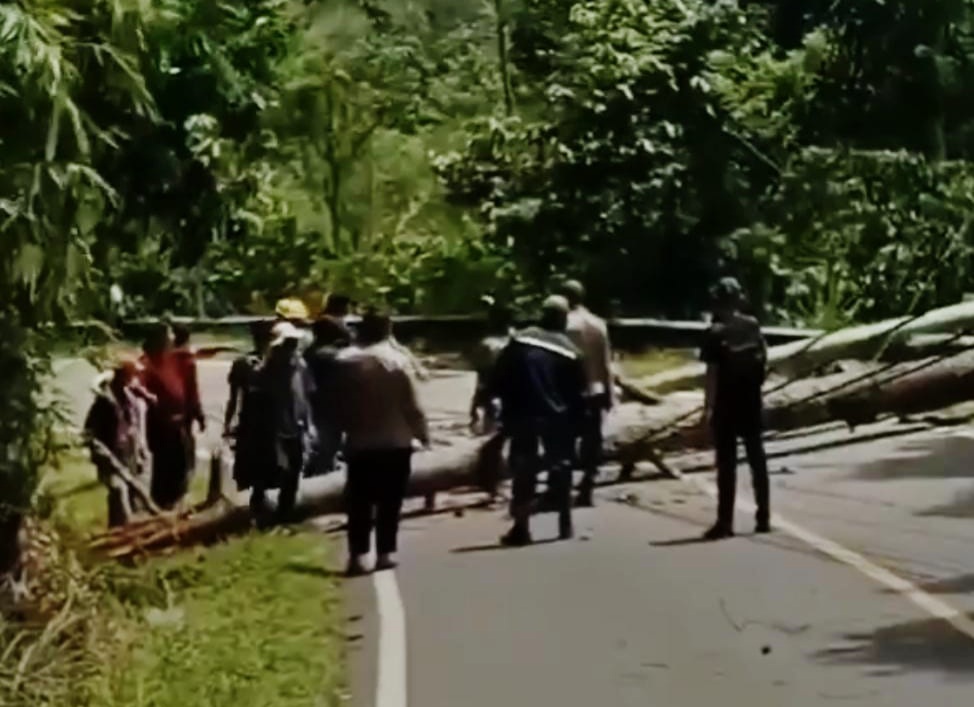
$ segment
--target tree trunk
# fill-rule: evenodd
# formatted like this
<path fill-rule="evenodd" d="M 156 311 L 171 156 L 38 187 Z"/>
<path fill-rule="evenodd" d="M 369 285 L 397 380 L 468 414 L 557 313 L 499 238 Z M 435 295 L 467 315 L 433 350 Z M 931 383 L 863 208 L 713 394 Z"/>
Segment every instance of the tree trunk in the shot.
<path fill-rule="evenodd" d="M 768 354 L 769 366 L 776 372 L 795 377 L 809 374 L 825 363 L 842 358 L 870 358 L 883 350 L 887 345 L 901 342 L 916 334 L 925 334 L 941 332 L 956 332 L 974 327 L 974 303 L 966 302 L 929 311 L 917 317 L 903 317 L 872 324 L 849 327 L 808 340 L 794 342 L 770 348 Z M 705 365 L 694 363 L 634 381 L 645 388 L 658 392 L 665 392 L 701 386 L 705 375 Z"/>
<path fill-rule="evenodd" d="M 20 539 L 20 533 L 23 523 L 23 515 L 15 512 L 0 513 L 0 579 L 15 572 L 19 568 L 21 550 Z"/>

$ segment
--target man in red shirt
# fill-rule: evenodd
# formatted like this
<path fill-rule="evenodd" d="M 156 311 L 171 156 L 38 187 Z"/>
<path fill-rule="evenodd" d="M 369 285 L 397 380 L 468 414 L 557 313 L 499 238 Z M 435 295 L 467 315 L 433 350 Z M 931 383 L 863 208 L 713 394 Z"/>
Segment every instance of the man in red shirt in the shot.
<path fill-rule="evenodd" d="M 176 506 L 186 494 L 192 465 L 190 459 L 194 453 L 190 428 L 193 419 L 182 369 L 173 350 L 172 333 L 168 325 L 162 324 L 151 331 L 144 345 L 142 380 L 145 389 L 157 399 L 149 409 L 147 417 L 147 432 L 148 444 L 153 456 L 151 494 L 155 503 L 162 508 L 170 509 Z"/>

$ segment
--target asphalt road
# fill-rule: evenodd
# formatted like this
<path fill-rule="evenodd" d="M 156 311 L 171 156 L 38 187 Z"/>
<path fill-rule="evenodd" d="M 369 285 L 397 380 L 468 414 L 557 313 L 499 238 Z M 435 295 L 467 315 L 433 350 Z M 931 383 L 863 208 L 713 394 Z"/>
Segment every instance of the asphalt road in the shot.
<path fill-rule="evenodd" d="M 554 518 L 542 515 L 535 523 L 536 546 L 515 550 L 498 549 L 497 539 L 508 523 L 500 511 L 467 510 L 461 518 L 449 513 L 405 521 L 397 591 L 405 621 L 405 692 L 395 704 L 422 707 L 649 705 L 701 707 L 719 704 L 778 707 L 848 704 L 888 707 L 967 704 L 974 693 L 974 639 L 932 615 L 927 604 L 952 607 L 963 618 L 974 613 L 974 435 L 966 428 L 921 429 L 890 423 L 848 431 L 827 431 L 771 442 L 774 510 L 787 522 L 911 583 L 910 598 L 786 531 L 755 538 L 747 512 L 739 513 L 738 538 L 711 545 L 695 541 L 713 519 L 713 499 L 700 487 L 710 473 L 688 474 L 685 481 L 649 480 L 600 488 L 597 509 L 578 512 L 576 540 L 554 543 Z M 386 635 L 373 577 L 347 583 L 352 701 L 357 707 L 376 706 L 380 648 Z M 421 394 L 434 420 L 463 412 L 472 383 L 467 376 L 449 375 L 424 384 Z M 93 373 L 82 361 L 62 363 L 61 384 L 77 424 L 90 400 L 87 390 Z M 201 365 L 201 385 L 210 421 L 220 421 L 226 396 L 226 361 Z M 708 454 L 673 460 L 680 470 L 707 467 Z M 741 500 L 750 496 L 746 467 L 741 466 Z M 220 424 L 212 424 L 201 449 L 216 442 Z"/>
<path fill-rule="evenodd" d="M 974 689 L 974 640 L 855 567 L 844 564 L 786 532 L 753 537 L 749 515 L 739 513 L 738 538 L 710 545 L 696 540 L 713 519 L 713 500 L 699 486 L 710 477 L 705 472 L 680 481 L 658 480 L 602 487 L 598 508 L 578 513 L 578 539 L 556 543 L 553 516 L 536 519 L 536 546 L 515 550 L 499 549 L 496 540 L 507 524 L 501 512 L 475 511 L 406 521 L 401 566 L 397 573 L 406 623 L 406 676 L 408 704 L 417 707 L 520 705 L 705 707 L 717 703 L 771 707 L 842 704 L 898 706 L 967 704 Z M 913 583 L 918 591 L 968 615 L 974 611 L 974 437 L 963 427 L 908 432 L 909 426 L 884 424 L 849 433 L 830 431 L 771 444 L 775 511 L 787 521 Z M 347 585 L 354 615 L 373 618 L 368 626 L 357 622 L 352 653 L 354 705 L 376 705 L 377 636 L 375 592 L 368 579 Z M 747 471 L 742 469 L 741 498 L 749 499 Z M 816 448 L 857 438 L 868 441 L 826 449 Z M 677 465 L 693 469 L 701 459 L 686 457 Z"/>

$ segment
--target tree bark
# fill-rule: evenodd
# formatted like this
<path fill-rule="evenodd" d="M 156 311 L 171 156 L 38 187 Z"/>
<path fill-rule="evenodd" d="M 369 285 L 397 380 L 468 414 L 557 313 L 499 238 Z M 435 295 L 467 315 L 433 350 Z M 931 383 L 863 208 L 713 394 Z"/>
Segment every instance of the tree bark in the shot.
<path fill-rule="evenodd" d="M 17 571 L 20 561 L 20 534 L 23 523 L 23 515 L 12 511 L 0 513 L 0 582 L 5 577 L 9 576 Z"/>
<path fill-rule="evenodd" d="M 915 335 L 965 330 L 974 327 L 974 302 L 966 302 L 933 310 L 916 317 L 903 317 L 872 324 L 855 326 L 822 335 L 810 340 L 799 341 L 773 347 L 768 352 L 768 364 L 774 371 L 791 376 L 808 375 L 825 363 L 843 358 L 871 358 L 891 345 L 897 345 Z M 694 363 L 634 381 L 642 387 L 661 393 L 701 386 L 705 373 L 705 365 Z"/>

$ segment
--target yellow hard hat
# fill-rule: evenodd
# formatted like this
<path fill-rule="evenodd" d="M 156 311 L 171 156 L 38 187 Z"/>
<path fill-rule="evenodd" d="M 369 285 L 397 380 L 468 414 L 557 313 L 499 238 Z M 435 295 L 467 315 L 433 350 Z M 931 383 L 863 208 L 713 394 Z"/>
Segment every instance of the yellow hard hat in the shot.
<path fill-rule="evenodd" d="M 306 306 L 300 299 L 294 298 L 283 298 L 276 303 L 275 310 L 275 314 L 285 319 L 292 320 L 306 320 L 310 318 L 309 312 Z"/>

